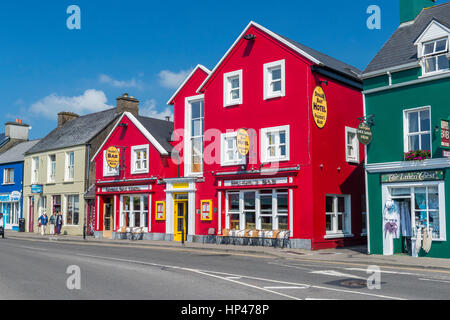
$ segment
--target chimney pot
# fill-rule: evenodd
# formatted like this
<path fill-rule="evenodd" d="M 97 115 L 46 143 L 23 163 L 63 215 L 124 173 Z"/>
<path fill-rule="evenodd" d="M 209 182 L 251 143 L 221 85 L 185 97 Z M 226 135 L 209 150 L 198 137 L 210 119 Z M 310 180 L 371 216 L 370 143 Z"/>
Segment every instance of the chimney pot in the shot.
<path fill-rule="evenodd" d="M 139 114 L 139 100 L 135 99 L 133 96 L 129 96 L 128 93 L 124 93 L 122 96 L 116 99 L 117 100 L 116 113 L 120 114 L 121 113 L 125 112 L 129 112 L 136 116 L 140 115 Z"/>
<path fill-rule="evenodd" d="M 58 113 L 58 128 L 62 127 L 63 126 L 68 122 L 79 117 L 80 116 L 76 114 L 71 112 L 62 112 Z"/>

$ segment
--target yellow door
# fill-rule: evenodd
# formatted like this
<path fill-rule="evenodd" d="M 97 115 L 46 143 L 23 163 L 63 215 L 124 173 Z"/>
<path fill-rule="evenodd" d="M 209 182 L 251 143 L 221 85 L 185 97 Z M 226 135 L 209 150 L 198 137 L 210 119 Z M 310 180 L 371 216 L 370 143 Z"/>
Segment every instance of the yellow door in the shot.
<path fill-rule="evenodd" d="M 113 214 L 112 205 L 110 204 L 104 204 L 104 210 L 103 229 L 103 237 L 106 238 L 112 239 L 112 232 L 113 226 L 112 228 L 113 222 Z"/>
<path fill-rule="evenodd" d="M 182 240 L 182 234 L 184 234 L 184 239 L 186 242 L 187 236 L 187 201 L 185 200 L 182 200 L 178 201 L 174 201 L 174 241 L 181 242 Z"/>

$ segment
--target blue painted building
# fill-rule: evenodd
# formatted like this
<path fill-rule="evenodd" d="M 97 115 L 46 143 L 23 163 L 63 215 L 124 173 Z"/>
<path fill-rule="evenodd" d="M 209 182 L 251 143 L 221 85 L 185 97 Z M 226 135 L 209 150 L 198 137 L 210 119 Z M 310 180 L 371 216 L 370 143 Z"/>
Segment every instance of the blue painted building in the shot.
<path fill-rule="evenodd" d="M 39 140 L 21 142 L 0 155 L 0 213 L 3 213 L 3 223 L 6 230 L 13 230 L 18 231 L 19 227 L 19 219 L 23 218 L 23 183 L 24 153 L 36 144 Z"/>

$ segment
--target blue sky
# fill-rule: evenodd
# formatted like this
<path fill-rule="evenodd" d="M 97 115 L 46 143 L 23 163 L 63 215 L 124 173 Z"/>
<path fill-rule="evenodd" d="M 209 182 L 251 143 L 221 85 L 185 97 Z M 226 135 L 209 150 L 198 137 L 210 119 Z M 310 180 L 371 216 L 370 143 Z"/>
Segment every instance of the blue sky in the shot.
<path fill-rule="evenodd" d="M 162 117 L 171 114 L 172 109 L 165 104 L 175 90 L 176 86 L 191 69 L 200 63 L 212 69 L 249 22 L 253 20 L 269 29 L 362 69 L 366 66 L 399 25 L 399 0 L 363 0 L 283 1 L 250 0 L 207 1 L 73 0 L 21 1 L 3 1 L 0 13 L 0 34 L 2 41 L 0 53 L 0 120 L 2 124 L 20 118 L 33 127 L 29 137 L 34 139 L 43 137 L 56 126 L 56 113 L 62 111 L 71 111 L 82 114 L 100 110 L 115 105 L 115 98 L 126 92 L 141 100 L 141 109 L 146 115 Z M 77 4 L 81 9 L 81 30 L 69 30 L 66 25 L 68 5 Z M 381 9 L 381 30 L 369 30 L 365 24 L 369 15 L 365 13 L 369 5 L 378 5 Z"/>

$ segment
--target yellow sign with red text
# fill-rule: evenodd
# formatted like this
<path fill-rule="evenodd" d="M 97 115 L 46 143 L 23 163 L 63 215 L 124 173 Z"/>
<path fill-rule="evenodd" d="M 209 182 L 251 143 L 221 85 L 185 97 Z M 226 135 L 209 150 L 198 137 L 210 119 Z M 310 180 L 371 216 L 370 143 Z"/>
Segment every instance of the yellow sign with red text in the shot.
<path fill-rule="evenodd" d="M 109 167 L 113 168 L 117 168 L 119 164 L 119 156 L 120 158 L 119 150 L 115 147 L 111 146 L 106 152 L 106 160 Z"/>
<path fill-rule="evenodd" d="M 238 152 L 243 156 L 246 156 L 249 152 L 250 141 L 248 132 L 244 129 L 240 129 L 237 133 L 237 137 L 236 139 Z"/>
<path fill-rule="evenodd" d="M 317 126 L 321 129 L 325 126 L 327 119 L 327 102 L 325 94 L 323 90 L 320 86 L 317 86 L 314 91 L 313 95 L 312 104 L 313 117 L 315 122 Z"/>

